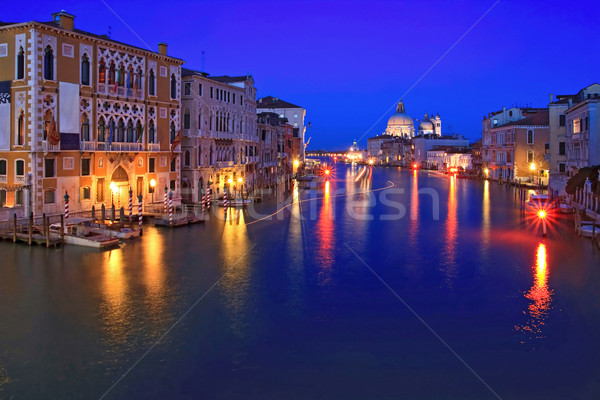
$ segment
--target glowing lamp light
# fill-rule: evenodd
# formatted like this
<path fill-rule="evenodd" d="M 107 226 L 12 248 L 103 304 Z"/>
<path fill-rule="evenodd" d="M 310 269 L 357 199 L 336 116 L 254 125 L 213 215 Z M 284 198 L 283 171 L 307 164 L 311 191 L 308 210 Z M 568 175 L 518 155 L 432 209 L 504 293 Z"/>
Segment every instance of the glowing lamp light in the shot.
<path fill-rule="evenodd" d="M 489 170 L 487 167 L 484 171 L 484 173 L 487 175 L 485 176 L 489 175 Z"/>
<path fill-rule="evenodd" d="M 325 172 L 326 175 L 329 175 L 330 174 L 330 170 L 328 169 L 326 169 Z"/>
<path fill-rule="evenodd" d="M 150 181 L 150 185 L 153 189 L 156 185 L 156 181 L 155 179 L 151 179 Z"/>
<path fill-rule="evenodd" d="M 413 163 L 413 167 L 415 170 L 418 166 L 417 163 Z"/>
<path fill-rule="evenodd" d="M 298 167 L 299 165 L 299 161 L 298 160 L 294 160 L 293 164 L 294 164 L 295 167 Z"/>
<path fill-rule="evenodd" d="M 546 212 L 544 210 L 540 210 L 538 213 L 538 215 L 540 219 L 544 219 L 546 216 Z"/>
<path fill-rule="evenodd" d="M 116 184 L 114 183 L 116 182 L 111 182 L 109 186 L 113 193 L 116 193 L 118 189 Z"/>
<path fill-rule="evenodd" d="M 371 158 L 369 161 L 370 166 L 371 164 L 372 166 L 374 162 Z"/>
<path fill-rule="evenodd" d="M 243 182 L 243 178 L 239 177 L 238 179 L 238 183 L 242 183 Z"/>
<path fill-rule="evenodd" d="M 537 168 L 536 167 L 535 163 L 532 163 L 530 166 L 530 170 L 533 171 Z"/>
<path fill-rule="evenodd" d="M 230 178 L 226 181 L 230 184 L 234 181 L 232 180 L 234 179 Z"/>

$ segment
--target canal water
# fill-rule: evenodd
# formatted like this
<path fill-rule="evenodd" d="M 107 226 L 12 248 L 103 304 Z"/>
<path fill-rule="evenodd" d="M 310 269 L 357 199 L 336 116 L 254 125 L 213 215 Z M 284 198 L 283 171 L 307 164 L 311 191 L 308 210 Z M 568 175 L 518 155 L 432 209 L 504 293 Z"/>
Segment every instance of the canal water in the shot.
<path fill-rule="evenodd" d="M 0 398 L 207 399 L 497 399 L 588 399 L 600 396 L 600 254 L 587 239 L 575 238 L 570 217 L 551 216 L 548 239 L 542 237 L 539 221 L 521 216 L 514 190 L 494 183 L 449 178 L 432 172 L 377 167 L 355 182 L 361 168 L 337 164 L 330 183 L 322 192 L 294 191 L 290 199 L 274 196 L 244 212 L 232 212 L 224 221 L 222 208 L 204 224 L 171 230 L 147 227 L 141 240 L 130 241 L 117 250 L 101 252 L 75 247 L 48 249 L 0 242 Z"/>

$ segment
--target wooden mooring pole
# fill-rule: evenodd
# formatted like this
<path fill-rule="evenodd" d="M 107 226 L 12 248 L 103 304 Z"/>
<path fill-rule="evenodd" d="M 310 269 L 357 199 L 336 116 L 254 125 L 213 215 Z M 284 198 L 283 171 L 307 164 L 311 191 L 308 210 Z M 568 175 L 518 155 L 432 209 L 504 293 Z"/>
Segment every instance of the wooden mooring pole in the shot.
<path fill-rule="evenodd" d="M 31 247 L 32 243 L 33 227 L 33 212 L 30 212 L 28 226 L 28 243 Z"/>
<path fill-rule="evenodd" d="M 46 242 L 46 246 L 47 248 L 50 247 L 50 230 L 49 225 L 50 227 L 49 217 L 46 217 L 45 230 L 44 235 L 45 233 Z"/>
<path fill-rule="evenodd" d="M 17 239 L 17 217 L 15 213 L 13 216 L 13 242 L 16 243 Z"/>
<path fill-rule="evenodd" d="M 64 237 L 64 216 L 62 213 L 60 216 L 60 238 L 63 239 Z"/>

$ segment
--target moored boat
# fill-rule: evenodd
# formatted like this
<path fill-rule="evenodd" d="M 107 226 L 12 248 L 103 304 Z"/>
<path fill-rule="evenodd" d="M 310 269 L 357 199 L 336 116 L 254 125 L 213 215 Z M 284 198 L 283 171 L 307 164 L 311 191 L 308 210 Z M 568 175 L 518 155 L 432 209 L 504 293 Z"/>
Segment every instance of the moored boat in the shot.
<path fill-rule="evenodd" d="M 87 247 L 97 248 L 101 249 L 115 247 L 119 246 L 119 239 L 115 238 L 99 233 L 91 231 L 89 225 L 93 220 L 89 218 L 71 218 L 64 221 L 64 231 L 61 236 L 61 224 L 57 223 L 50 225 L 50 234 L 55 237 L 62 237 L 64 243 Z"/>
<path fill-rule="evenodd" d="M 600 224 L 586 224 L 581 226 L 580 231 L 582 236 L 590 238 L 600 236 Z"/>
<path fill-rule="evenodd" d="M 548 210 L 551 206 L 551 202 L 548 195 L 544 194 L 540 194 L 536 192 L 532 192 L 529 197 L 528 201 L 525 204 L 526 209 L 531 212 L 537 213 L 541 210 Z"/>

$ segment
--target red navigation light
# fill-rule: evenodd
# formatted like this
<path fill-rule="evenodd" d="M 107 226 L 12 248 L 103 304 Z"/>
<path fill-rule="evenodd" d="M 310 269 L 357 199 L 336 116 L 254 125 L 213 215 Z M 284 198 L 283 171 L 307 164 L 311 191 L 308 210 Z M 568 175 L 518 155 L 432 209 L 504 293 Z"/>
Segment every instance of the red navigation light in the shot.
<path fill-rule="evenodd" d="M 413 168 L 416 169 L 418 168 L 418 164 L 417 163 L 413 163 Z"/>
<path fill-rule="evenodd" d="M 538 215 L 540 219 L 544 219 L 546 217 L 546 213 L 545 210 L 540 210 L 538 213 Z"/>
<path fill-rule="evenodd" d="M 325 172 L 326 175 L 329 175 L 330 174 L 330 170 L 328 169 L 326 169 Z"/>

